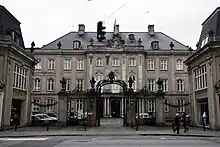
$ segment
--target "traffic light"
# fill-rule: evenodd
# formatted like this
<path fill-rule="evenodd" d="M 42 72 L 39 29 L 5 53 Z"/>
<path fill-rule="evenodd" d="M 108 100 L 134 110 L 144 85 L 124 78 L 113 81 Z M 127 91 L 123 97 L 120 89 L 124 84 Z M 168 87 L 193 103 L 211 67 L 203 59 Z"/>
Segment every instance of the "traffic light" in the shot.
<path fill-rule="evenodd" d="M 103 22 L 101 21 L 99 21 L 97 25 L 97 40 L 100 42 L 105 39 L 106 39 L 105 35 L 106 33 L 107 32 L 103 31 L 106 27 L 101 26 L 103 25 Z"/>

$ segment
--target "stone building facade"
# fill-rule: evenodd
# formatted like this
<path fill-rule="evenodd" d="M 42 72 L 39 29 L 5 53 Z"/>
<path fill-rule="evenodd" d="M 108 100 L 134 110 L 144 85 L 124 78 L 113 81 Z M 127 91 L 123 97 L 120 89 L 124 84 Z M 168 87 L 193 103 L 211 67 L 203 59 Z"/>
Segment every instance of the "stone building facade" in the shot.
<path fill-rule="evenodd" d="M 13 119 L 13 116 L 17 114 L 20 125 L 25 125 L 30 122 L 31 108 L 31 101 L 32 81 L 33 81 L 32 77 L 34 65 L 37 64 L 37 61 L 31 53 L 25 50 L 21 31 L 20 26 L 20 22 L 4 7 L 0 5 L 0 125 L 1 129 L 9 127 L 12 125 L 11 119 Z"/>
<path fill-rule="evenodd" d="M 206 120 L 205 122 L 207 127 L 214 129 L 220 129 L 220 99 L 219 95 L 220 83 L 220 42 L 220 28 L 217 26 L 220 26 L 220 6 L 204 21 L 201 33 L 196 52 L 189 56 L 189 57 L 185 62 L 186 65 L 188 65 L 190 90 L 191 96 L 192 118 L 194 125 L 202 125 L 203 121 L 203 116 L 205 116 Z"/>
<path fill-rule="evenodd" d="M 158 78 L 162 78 L 164 91 L 166 92 L 166 102 L 171 105 L 181 105 L 181 107 L 172 107 L 166 104 L 164 111 L 166 118 L 173 118 L 176 113 L 189 112 L 189 107 L 184 105 L 189 102 L 189 93 L 187 68 L 183 63 L 183 62 L 191 51 L 188 47 L 161 32 L 154 32 L 154 25 L 149 25 L 146 32 L 119 32 L 119 25 L 114 25 L 114 32 L 106 32 L 106 40 L 102 42 L 98 42 L 96 38 L 96 32 L 86 32 L 84 24 L 80 24 L 79 27 L 78 32 L 71 32 L 40 48 L 36 48 L 34 52 L 39 64 L 35 67 L 33 101 L 35 103 L 46 105 L 56 103 L 58 98 L 57 94 L 61 88 L 60 80 L 63 76 L 67 81 L 67 90 L 71 90 L 78 87 L 85 91 L 91 87 L 89 82 L 92 76 L 97 82 L 103 79 L 106 79 L 108 74 L 112 71 L 116 74 L 116 79 L 121 79 L 127 83 L 129 77 L 131 76 L 135 78 L 135 82 L 133 85 L 134 90 L 140 90 L 145 84 L 151 92 L 157 90 L 156 82 Z M 117 85 L 107 85 L 102 88 L 103 98 L 101 112 L 103 117 L 123 117 L 123 104 L 121 100 L 121 96 L 117 94 L 123 90 Z M 44 106 L 34 105 L 32 111 L 36 113 L 47 111 L 57 111 L 57 105 Z M 147 102 L 147 103 L 139 112 L 143 113 L 151 112 L 155 113 L 155 101 L 152 100 Z M 80 102 L 80 101 L 73 104 L 72 110 L 78 112 L 84 107 Z"/>

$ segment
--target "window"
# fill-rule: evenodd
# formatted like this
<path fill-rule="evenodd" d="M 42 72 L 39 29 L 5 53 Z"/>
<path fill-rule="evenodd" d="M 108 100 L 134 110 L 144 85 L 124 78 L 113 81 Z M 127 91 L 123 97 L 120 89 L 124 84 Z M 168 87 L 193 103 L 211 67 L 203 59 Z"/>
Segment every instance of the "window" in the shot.
<path fill-rule="evenodd" d="M 34 87 L 33 91 L 40 91 L 40 79 L 35 79 L 34 82 Z"/>
<path fill-rule="evenodd" d="M 176 63 L 176 70 L 183 70 L 183 61 L 181 60 L 177 60 Z"/>
<path fill-rule="evenodd" d="M 99 59 L 96 59 L 96 66 L 103 66 L 103 60 L 101 58 L 97 58 Z"/>
<path fill-rule="evenodd" d="M 201 48 L 207 44 L 209 40 L 209 36 L 207 36 L 202 40 L 201 44 Z"/>
<path fill-rule="evenodd" d="M 163 83 L 162 87 L 163 91 L 168 91 L 168 80 L 167 79 L 163 79 Z"/>
<path fill-rule="evenodd" d="M 13 88 L 21 89 L 22 90 L 26 90 L 27 76 L 27 69 L 24 68 L 16 64 L 15 63 L 13 74 Z"/>
<path fill-rule="evenodd" d="M 49 59 L 48 62 L 48 69 L 50 70 L 54 70 L 55 68 L 55 60 L 53 59 Z"/>
<path fill-rule="evenodd" d="M 112 93 L 119 93 L 120 91 L 120 86 L 116 84 L 111 84 L 111 89 Z M 117 76 L 116 74 L 115 79 L 116 80 L 120 79 L 118 74 Z"/>
<path fill-rule="evenodd" d="M 127 78 L 129 79 L 131 77 L 135 79 L 134 83 L 132 85 L 133 90 L 136 91 L 137 85 L 136 79 L 137 80 L 135 76 L 133 75 L 131 75 Z M 126 84 L 129 85 L 129 84 L 130 83 Z"/>
<path fill-rule="evenodd" d="M 79 79 L 77 80 L 76 81 L 76 85 L 77 83 L 76 87 L 78 90 L 82 91 L 84 87 L 83 88 L 84 83 L 83 85 L 84 81 L 85 80 Z M 78 88 L 79 88 L 80 89 L 78 89 Z"/>
<path fill-rule="evenodd" d="M 73 49 L 79 49 L 81 45 L 81 42 L 79 41 L 73 41 Z"/>
<path fill-rule="evenodd" d="M 34 99 L 33 103 L 32 104 L 32 112 L 40 112 L 40 108 L 39 103 L 40 105 L 40 99 Z"/>
<path fill-rule="evenodd" d="M 129 66 L 136 66 L 136 60 L 132 58 L 130 59 L 129 60 Z"/>
<path fill-rule="evenodd" d="M 35 65 L 35 69 L 36 69 L 40 70 L 42 67 L 42 63 L 40 59 L 38 59 L 38 63 L 39 64 Z"/>
<path fill-rule="evenodd" d="M 198 90 L 204 89 L 207 88 L 207 72 L 205 64 L 204 66 L 203 66 L 198 69 L 197 69 L 194 71 L 195 75 L 195 89 Z"/>
<path fill-rule="evenodd" d="M 115 58 L 116 59 L 112 59 L 112 66 L 120 66 L 120 60 Z"/>
<path fill-rule="evenodd" d="M 150 70 L 155 70 L 155 64 L 154 60 L 151 60 L 151 59 L 147 61 L 147 69 Z"/>
<path fill-rule="evenodd" d="M 182 79 L 178 79 L 177 82 L 177 91 L 184 91 L 184 81 Z"/>
<path fill-rule="evenodd" d="M 84 68 L 84 60 L 82 59 L 78 59 L 77 62 L 77 70 L 83 70 Z"/>
<path fill-rule="evenodd" d="M 70 88 L 70 84 L 71 80 L 66 80 L 66 91 L 70 91 L 71 89 Z"/>
<path fill-rule="evenodd" d="M 54 91 L 55 87 L 53 86 L 55 86 L 55 82 L 54 79 L 48 79 L 47 82 L 47 91 Z"/>
<path fill-rule="evenodd" d="M 155 100 L 149 100 L 148 103 L 148 112 L 155 112 Z"/>
<path fill-rule="evenodd" d="M 167 70 L 168 66 L 167 68 L 168 64 L 167 66 L 167 60 L 160 60 L 160 70 Z"/>
<path fill-rule="evenodd" d="M 64 70 L 71 70 L 71 59 L 64 59 Z"/>
<path fill-rule="evenodd" d="M 169 105 L 169 100 L 166 99 L 165 101 L 164 108 L 164 112 L 169 112 L 169 107 L 168 103 Z"/>
<path fill-rule="evenodd" d="M 156 49 L 155 50 L 159 49 L 159 41 L 152 41 L 151 44 L 152 49 Z"/>
<path fill-rule="evenodd" d="M 96 85 L 99 81 L 100 81 L 104 79 L 104 76 L 100 74 L 96 74 L 95 77 L 95 82 L 96 80 L 95 87 Z M 101 92 L 103 92 L 103 86 L 101 89 Z"/>
<path fill-rule="evenodd" d="M 185 100 L 178 100 L 178 107 L 177 112 L 185 112 L 185 108 L 184 103 L 185 105 Z"/>
<path fill-rule="evenodd" d="M 148 82 L 148 87 L 150 91 L 155 91 L 155 85 L 156 83 L 154 79 L 149 79 Z"/>
<path fill-rule="evenodd" d="M 83 100 L 77 100 L 76 107 L 76 111 L 79 113 L 83 113 Z"/>
<path fill-rule="evenodd" d="M 54 112 L 55 110 L 54 100 L 52 99 L 47 99 L 46 102 L 47 108 L 46 106 L 46 111 L 49 112 Z"/>

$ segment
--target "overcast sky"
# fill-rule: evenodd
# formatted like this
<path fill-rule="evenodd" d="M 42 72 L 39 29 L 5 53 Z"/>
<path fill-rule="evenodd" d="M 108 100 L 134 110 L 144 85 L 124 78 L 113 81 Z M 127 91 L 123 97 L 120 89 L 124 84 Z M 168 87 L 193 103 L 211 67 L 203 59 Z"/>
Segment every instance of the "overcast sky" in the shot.
<path fill-rule="evenodd" d="M 147 31 L 147 27 L 150 23 L 155 25 L 155 31 L 163 32 L 168 35 L 186 45 L 188 45 L 194 48 L 199 38 L 201 27 L 201 23 L 213 12 L 216 7 L 220 6 L 220 0 L 1 0 L 0 4 L 4 6 L 21 22 L 21 26 L 26 47 L 30 47 L 31 42 L 34 41 L 37 47 L 41 47 L 46 44 L 66 34 L 71 31 L 78 31 L 78 24 L 85 24 L 86 31 L 96 31 L 97 22 L 105 20 L 106 31 L 113 31 L 113 25 L 116 17 L 116 21 L 120 26 L 120 31 Z M 122 6 L 121 10 L 115 11 Z"/>

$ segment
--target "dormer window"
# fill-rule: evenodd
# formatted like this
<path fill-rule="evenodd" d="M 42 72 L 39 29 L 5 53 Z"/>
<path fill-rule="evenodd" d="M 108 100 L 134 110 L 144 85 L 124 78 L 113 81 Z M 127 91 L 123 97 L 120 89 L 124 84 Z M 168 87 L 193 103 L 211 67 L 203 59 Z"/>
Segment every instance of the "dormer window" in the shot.
<path fill-rule="evenodd" d="M 151 44 L 151 48 L 155 50 L 159 49 L 159 41 L 152 41 Z"/>
<path fill-rule="evenodd" d="M 209 40 L 209 36 L 206 36 L 203 40 L 202 39 L 201 48 L 207 44 Z"/>
<path fill-rule="evenodd" d="M 134 35 L 135 36 L 134 34 L 129 34 L 128 37 L 130 41 L 134 41 L 135 39 Z"/>
<path fill-rule="evenodd" d="M 81 45 L 81 42 L 79 41 L 73 41 L 73 49 L 79 49 Z"/>

